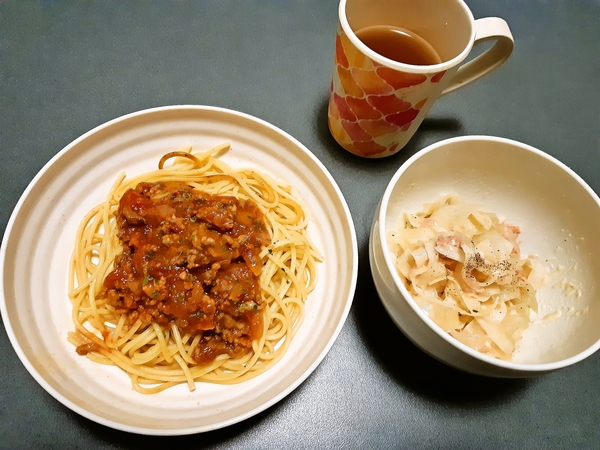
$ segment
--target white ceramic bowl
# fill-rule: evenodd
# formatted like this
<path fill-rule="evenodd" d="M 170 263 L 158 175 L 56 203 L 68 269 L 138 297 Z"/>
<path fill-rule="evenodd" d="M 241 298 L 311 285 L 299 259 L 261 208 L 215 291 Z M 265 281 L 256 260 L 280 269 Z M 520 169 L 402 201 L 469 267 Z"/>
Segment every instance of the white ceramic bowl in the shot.
<path fill-rule="evenodd" d="M 7 333 L 19 357 L 32 375 L 51 395 L 76 412 L 96 422 L 125 431 L 156 435 L 181 435 L 216 429 L 245 419 L 267 408 L 291 392 L 316 368 L 333 344 L 348 314 L 356 286 L 358 259 L 355 231 L 346 202 L 331 175 L 313 154 L 295 139 L 266 122 L 239 112 L 205 106 L 171 106 L 142 111 L 115 119 L 90 131 L 60 151 L 38 174 L 22 196 L 10 218 L 0 250 L 0 308 Z M 75 349 L 67 340 L 67 333 L 72 330 L 71 305 L 67 295 L 68 268 L 77 226 L 86 212 L 102 201 L 118 174 L 123 171 L 130 177 L 156 168 L 161 155 L 189 144 L 196 150 L 207 150 L 226 141 L 231 142 L 231 150 L 220 158 L 234 168 L 254 167 L 289 185 L 310 216 L 309 234 L 325 258 L 319 267 L 320 280 L 306 302 L 305 318 L 283 359 L 275 366 L 254 379 L 234 385 L 197 384 L 197 391 L 189 392 L 186 385 L 179 385 L 158 394 L 145 396 L 132 390 L 129 377 L 117 367 L 100 365 L 76 354 Z"/>
<path fill-rule="evenodd" d="M 496 137 L 472 136 L 445 140 L 427 147 L 413 156 L 396 172 L 385 191 L 374 218 L 370 238 L 370 262 L 376 288 L 385 308 L 395 323 L 407 337 L 428 354 L 449 365 L 476 374 L 499 377 L 528 377 L 556 370 L 578 362 L 595 352 L 600 346 L 600 199 L 578 175 L 553 157 L 522 143 Z M 506 217 L 507 222 L 521 226 L 521 251 L 525 254 L 536 254 L 545 261 L 551 273 L 564 273 L 546 284 L 538 292 L 539 312 L 521 340 L 511 362 L 501 361 L 480 353 L 457 341 L 436 325 L 411 297 L 394 267 L 387 240 L 388 231 L 395 229 L 401 212 L 416 212 L 442 195 L 456 192 L 466 201 L 484 206 L 486 210 Z M 572 295 L 561 282 L 568 280 L 578 289 L 581 295 Z M 549 314 L 559 317 L 554 320 L 541 320 Z"/>

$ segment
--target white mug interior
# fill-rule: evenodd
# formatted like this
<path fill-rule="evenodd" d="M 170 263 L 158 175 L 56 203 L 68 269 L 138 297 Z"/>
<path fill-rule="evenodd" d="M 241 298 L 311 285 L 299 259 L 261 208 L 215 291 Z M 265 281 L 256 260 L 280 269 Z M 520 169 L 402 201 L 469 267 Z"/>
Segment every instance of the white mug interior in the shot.
<path fill-rule="evenodd" d="M 474 18 L 470 10 L 462 0 L 341 0 L 339 10 L 339 17 L 342 28 L 353 44 L 362 52 L 378 63 L 394 68 L 424 73 L 435 71 L 446 70 L 457 65 L 465 59 L 471 50 L 475 39 Z M 442 60 L 442 63 L 429 66 L 418 66 L 406 64 L 391 60 L 380 55 L 368 47 L 356 36 L 355 32 L 363 28 L 374 25 L 386 25 L 402 27 L 419 35 L 432 45 Z"/>

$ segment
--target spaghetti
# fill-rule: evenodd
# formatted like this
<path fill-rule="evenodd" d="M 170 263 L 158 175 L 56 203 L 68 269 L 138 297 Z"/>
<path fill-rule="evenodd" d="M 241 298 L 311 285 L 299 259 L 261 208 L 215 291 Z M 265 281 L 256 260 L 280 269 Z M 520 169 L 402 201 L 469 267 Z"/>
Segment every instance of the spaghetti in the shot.
<path fill-rule="evenodd" d="M 191 148 L 166 154 L 160 161 L 158 170 L 127 180 L 123 174 L 118 177 L 104 202 L 93 209 L 85 216 L 78 230 L 70 268 L 69 291 L 75 330 L 67 336 L 79 353 L 98 363 L 116 365 L 129 374 L 134 390 L 146 394 L 157 393 L 177 384 L 186 383 L 191 392 L 198 381 L 226 384 L 248 380 L 264 372 L 283 357 L 304 317 L 304 303 L 317 282 L 317 264 L 322 258 L 307 235 L 307 216 L 287 185 L 283 186 L 270 177 L 253 169 L 234 170 L 216 157 L 230 145 L 224 144 L 207 152 L 192 154 Z M 125 227 L 143 220 L 135 215 L 143 201 L 165 195 L 189 207 L 190 214 L 176 217 L 168 203 L 157 202 L 153 209 L 170 218 L 156 226 L 171 226 L 171 235 L 161 232 L 158 238 L 165 242 L 174 236 L 191 242 L 199 229 L 195 220 L 204 224 L 203 244 L 219 239 L 210 220 L 202 215 L 199 205 L 214 204 L 215 208 L 237 210 L 237 217 L 248 217 L 248 223 L 222 225 L 229 231 L 222 236 L 229 244 L 218 252 L 213 248 L 200 254 L 192 247 L 193 256 L 170 253 L 155 256 L 156 240 L 141 246 L 138 254 L 131 254 L 132 241 L 151 234 L 150 224 L 143 218 L 144 232 L 137 235 Z M 148 267 L 141 283 L 134 260 L 159 258 L 170 258 L 171 274 L 157 275 L 158 265 Z M 202 265 L 208 268 L 201 276 L 209 291 L 205 292 L 190 268 Z M 251 221 L 260 228 L 258 235 L 246 232 Z M 135 297 L 124 293 L 143 291 L 148 295 Z M 232 332 L 222 331 L 223 323 L 229 324 Z M 243 288 L 233 290 L 231 278 Z M 230 286 L 225 294 L 219 296 L 222 286 Z M 193 314 L 181 318 L 185 307 Z M 221 267 L 220 260 L 227 260 L 225 273 Z M 209 321 L 210 314 L 221 319 Z M 164 164 L 172 159 L 174 163 L 168 167 Z"/>

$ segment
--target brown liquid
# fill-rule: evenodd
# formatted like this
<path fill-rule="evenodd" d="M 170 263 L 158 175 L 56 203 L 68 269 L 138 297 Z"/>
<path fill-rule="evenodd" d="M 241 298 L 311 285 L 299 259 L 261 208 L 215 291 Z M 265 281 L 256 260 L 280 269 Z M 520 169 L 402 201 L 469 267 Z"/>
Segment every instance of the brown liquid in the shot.
<path fill-rule="evenodd" d="M 376 25 L 366 27 L 356 31 L 356 35 L 364 44 L 383 57 L 402 63 L 414 65 L 431 65 L 438 64 L 442 62 L 437 52 L 427 41 L 417 34 L 411 31 L 398 27 L 386 25 Z"/>

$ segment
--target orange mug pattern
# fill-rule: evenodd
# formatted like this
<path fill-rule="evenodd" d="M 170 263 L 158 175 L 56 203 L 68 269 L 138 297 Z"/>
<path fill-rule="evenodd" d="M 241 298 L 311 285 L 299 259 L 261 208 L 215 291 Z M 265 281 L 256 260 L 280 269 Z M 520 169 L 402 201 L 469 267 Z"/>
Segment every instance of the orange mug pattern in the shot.
<path fill-rule="evenodd" d="M 344 149 L 358 156 L 374 158 L 388 156 L 396 152 L 399 145 L 404 145 L 407 139 L 401 135 L 408 132 L 414 124 L 416 128 L 423 119 L 433 102 L 428 105 L 428 98 L 437 99 L 443 87 L 439 84 L 447 71 L 432 74 L 423 74 L 404 72 L 384 66 L 374 61 L 357 49 L 339 26 L 337 30 L 335 52 L 335 65 L 328 110 L 328 123 L 331 134 Z"/>

